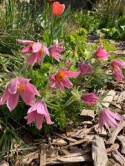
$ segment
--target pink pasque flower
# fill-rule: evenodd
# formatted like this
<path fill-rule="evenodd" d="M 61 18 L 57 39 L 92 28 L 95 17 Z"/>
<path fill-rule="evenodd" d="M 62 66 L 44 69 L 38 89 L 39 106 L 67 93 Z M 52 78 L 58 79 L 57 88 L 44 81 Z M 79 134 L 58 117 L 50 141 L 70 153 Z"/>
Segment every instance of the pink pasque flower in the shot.
<path fill-rule="evenodd" d="M 111 62 L 111 66 L 113 67 L 113 71 L 116 76 L 116 78 L 115 78 L 118 83 L 123 77 L 124 79 L 124 74 L 123 76 L 122 72 L 120 68 L 125 68 L 125 62 L 121 60 L 116 59 Z"/>
<path fill-rule="evenodd" d="M 58 88 L 62 90 L 64 93 L 65 88 L 64 87 L 68 88 L 72 88 L 73 85 L 72 82 L 69 81 L 68 77 L 76 77 L 81 73 L 79 72 L 68 71 L 67 69 L 63 68 L 62 69 L 53 75 L 49 76 L 50 82 L 51 80 L 50 87 L 54 88 L 52 87 L 54 87 Z"/>
<path fill-rule="evenodd" d="M 30 53 L 32 54 L 28 57 L 27 62 L 27 64 L 31 65 L 35 65 L 33 64 L 38 63 L 40 65 L 43 55 L 43 50 L 48 56 L 49 54 L 49 52 L 47 47 L 41 43 L 40 42 L 36 42 L 28 40 L 22 40 L 18 39 L 18 41 L 17 39 L 18 43 L 25 45 L 29 45 L 25 47 L 21 50 L 21 53 Z"/>
<path fill-rule="evenodd" d="M 83 94 L 81 97 L 82 100 L 86 103 L 91 106 L 96 104 L 96 102 L 100 99 L 93 93 L 85 93 L 87 94 Z"/>
<path fill-rule="evenodd" d="M 83 75 L 88 74 L 88 73 L 93 71 L 93 69 L 90 65 L 83 63 L 85 62 L 80 62 L 79 65 L 78 65 L 82 76 Z"/>
<path fill-rule="evenodd" d="M 52 56 L 58 61 L 60 60 L 58 59 L 62 59 L 62 57 L 59 53 L 63 52 L 65 50 L 64 47 L 60 47 L 60 45 L 61 45 L 65 42 L 63 41 L 55 45 L 49 47 L 49 51 Z"/>
<path fill-rule="evenodd" d="M 101 44 L 101 46 L 97 48 L 96 53 L 95 54 L 98 59 L 103 59 L 107 60 L 109 56 L 108 52 L 104 49 L 103 48 L 103 44 Z"/>
<path fill-rule="evenodd" d="M 116 120 L 120 121 L 124 120 L 122 116 L 116 114 L 109 110 L 105 109 L 104 109 L 100 112 L 99 117 L 99 126 L 102 131 L 103 126 L 106 124 L 106 123 L 112 127 L 117 127 L 118 126 L 118 122 L 117 124 Z"/>
<path fill-rule="evenodd" d="M 35 100 L 36 100 L 35 95 L 40 96 L 39 92 L 37 90 L 33 85 L 29 83 L 30 79 L 24 78 L 14 78 L 14 80 L 13 78 L 7 86 L 6 89 L 3 94 L 1 98 L 0 99 L 0 105 L 3 105 L 6 101 L 8 109 L 11 111 L 17 106 L 19 98 L 19 96 L 21 96 L 23 100 L 27 105 L 31 105 L 34 104 Z"/>
<path fill-rule="evenodd" d="M 49 124 L 53 124 L 53 123 L 50 118 L 49 113 L 45 104 L 41 99 L 39 102 L 35 103 L 32 107 L 28 109 L 27 116 L 23 118 L 27 119 L 27 124 L 31 124 L 34 120 L 36 122 L 36 126 L 39 130 L 43 127 L 42 126 L 43 123 L 44 117 L 48 125 Z"/>

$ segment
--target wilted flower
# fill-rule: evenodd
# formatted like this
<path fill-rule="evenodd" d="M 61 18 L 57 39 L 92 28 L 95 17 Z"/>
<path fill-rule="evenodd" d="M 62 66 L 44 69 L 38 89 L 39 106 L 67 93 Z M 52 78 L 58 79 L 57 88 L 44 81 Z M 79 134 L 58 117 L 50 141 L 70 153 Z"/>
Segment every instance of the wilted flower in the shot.
<path fill-rule="evenodd" d="M 122 118 L 121 116 L 116 114 L 109 110 L 105 109 L 104 109 L 100 112 L 99 117 L 99 126 L 102 131 L 103 126 L 106 124 L 106 123 L 112 127 L 117 127 L 118 126 L 118 122 L 117 124 L 116 120 L 121 121 L 123 120 L 123 116 Z"/>
<path fill-rule="evenodd" d="M 43 55 L 43 50 L 48 56 L 49 54 L 49 52 L 47 47 L 41 43 L 40 42 L 36 42 L 28 40 L 22 40 L 18 39 L 18 41 L 17 39 L 18 43 L 25 45 L 29 45 L 25 47 L 21 50 L 21 53 L 30 53 L 32 54 L 28 57 L 27 64 L 31 65 L 35 65 L 33 64 L 38 63 L 40 65 Z"/>
<path fill-rule="evenodd" d="M 36 103 L 30 108 L 29 109 L 27 113 L 27 116 L 24 118 L 27 119 L 27 124 L 31 124 L 32 122 L 36 122 L 36 127 L 39 129 L 43 128 L 42 127 L 43 122 L 44 119 L 44 117 L 48 125 L 49 124 L 53 124 L 53 122 L 51 121 L 49 113 L 45 104 L 41 99 L 40 101 Z"/>
<path fill-rule="evenodd" d="M 52 14 L 55 16 L 61 16 L 65 9 L 65 5 L 63 4 L 61 4 L 57 1 L 53 3 L 52 8 Z"/>
<path fill-rule="evenodd" d="M 91 105 L 91 106 L 96 104 L 96 102 L 100 99 L 93 93 L 85 93 L 87 94 L 83 94 L 81 97 L 82 100 L 89 105 Z"/>
<path fill-rule="evenodd" d="M 65 42 L 63 41 L 55 45 L 49 47 L 49 51 L 52 56 L 57 60 L 60 61 L 58 60 L 63 58 L 62 57 L 59 53 L 63 52 L 65 50 L 64 47 L 60 47 L 60 45 L 61 45 Z"/>
<path fill-rule="evenodd" d="M 0 99 L 0 105 L 3 105 L 6 101 L 8 109 L 11 111 L 17 106 L 19 98 L 19 94 L 21 96 L 23 100 L 27 105 L 31 105 L 34 104 L 35 100 L 36 100 L 35 95 L 40 96 L 39 92 L 37 90 L 33 85 L 29 83 L 30 79 L 22 78 L 16 78 L 12 79 L 10 83 L 7 86 L 5 92 L 4 92 L 2 97 Z"/>
<path fill-rule="evenodd" d="M 64 87 L 68 88 L 72 88 L 73 84 L 72 86 L 72 82 L 69 81 L 68 77 L 76 77 L 81 73 L 79 72 L 68 71 L 68 70 L 64 68 L 63 67 L 60 71 L 53 75 L 49 76 L 49 78 L 51 82 L 50 87 L 53 87 L 51 88 L 55 87 L 61 89 L 64 93 Z"/>
<path fill-rule="evenodd" d="M 104 49 L 103 48 L 103 44 L 101 44 L 101 46 L 97 48 L 97 49 L 95 54 L 97 58 L 102 59 L 103 59 L 107 60 L 109 56 L 108 52 Z"/>
<path fill-rule="evenodd" d="M 79 66 L 80 71 L 82 75 L 88 74 L 88 73 L 93 71 L 93 69 L 90 65 L 83 63 L 85 62 L 80 62 L 78 66 Z"/>
<path fill-rule="evenodd" d="M 124 79 L 124 74 L 123 76 L 122 72 L 120 68 L 125 68 L 125 62 L 121 60 L 116 59 L 112 61 L 111 64 L 113 68 L 113 71 L 116 76 L 116 81 L 119 82 L 123 77 Z"/>

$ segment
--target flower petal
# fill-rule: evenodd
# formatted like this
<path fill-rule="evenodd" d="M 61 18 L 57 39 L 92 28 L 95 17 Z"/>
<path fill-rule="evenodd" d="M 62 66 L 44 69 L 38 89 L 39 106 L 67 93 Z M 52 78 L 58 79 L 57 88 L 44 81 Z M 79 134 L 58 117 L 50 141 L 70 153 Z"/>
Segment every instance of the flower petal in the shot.
<path fill-rule="evenodd" d="M 36 126 L 38 130 L 39 128 L 39 131 L 42 127 L 43 121 L 44 119 L 44 115 L 37 114 L 36 119 Z"/>
<path fill-rule="evenodd" d="M 71 83 L 68 79 L 64 78 L 61 82 L 62 82 L 64 86 L 68 88 L 72 88 L 73 85 L 72 82 Z"/>
<path fill-rule="evenodd" d="M 38 53 L 42 48 L 43 47 L 41 43 L 39 42 L 35 42 L 32 46 L 32 52 L 34 53 Z"/>
<path fill-rule="evenodd" d="M 30 55 L 27 60 L 27 64 L 30 65 L 34 65 L 36 61 L 37 55 L 34 53 Z"/>
<path fill-rule="evenodd" d="M 8 99 L 10 94 L 7 89 L 6 89 L 3 94 L 1 98 L 0 99 L 0 105 L 3 105 Z"/>
<path fill-rule="evenodd" d="M 17 42 L 21 44 L 25 44 L 23 45 L 28 44 L 33 44 L 34 42 L 35 41 L 25 40 L 17 39 Z"/>
<path fill-rule="evenodd" d="M 9 97 L 7 101 L 7 106 L 10 111 L 11 111 L 17 106 L 19 98 L 19 94 L 17 93 L 15 94 L 9 95 Z"/>
<path fill-rule="evenodd" d="M 36 99 L 34 95 L 31 91 L 26 88 L 26 89 L 20 92 L 20 94 L 23 100 L 27 105 L 31 105 L 32 106 L 35 102 Z"/>
<path fill-rule="evenodd" d="M 49 55 L 49 51 L 47 47 L 45 46 L 43 46 L 43 49 L 46 54 Z"/>
<path fill-rule="evenodd" d="M 37 111 L 36 113 L 35 111 L 30 113 L 25 117 L 23 118 L 27 119 L 27 124 L 31 124 L 34 120 L 35 121 L 37 113 Z"/>
<path fill-rule="evenodd" d="M 65 75 L 68 77 L 78 77 L 80 73 L 80 72 L 67 71 L 64 71 Z"/>
<path fill-rule="evenodd" d="M 24 47 L 21 51 L 21 53 L 28 53 L 32 52 L 32 46 L 28 46 Z"/>
<path fill-rule="evenodd" d="M 43 56 L 43 51 L 39 51 L 37 54 L 37 62 L 40 66 Z"/>
<path fill-rule="evenodd" d="M 11 93 L 9 94 L 16 94 L 17 92 L 17 90 L 18 78 L 13 78 L 15 79 L 12 79 L 10 83 L 9 82 L 7 89 L 8 87 L 8 91 Z"/>

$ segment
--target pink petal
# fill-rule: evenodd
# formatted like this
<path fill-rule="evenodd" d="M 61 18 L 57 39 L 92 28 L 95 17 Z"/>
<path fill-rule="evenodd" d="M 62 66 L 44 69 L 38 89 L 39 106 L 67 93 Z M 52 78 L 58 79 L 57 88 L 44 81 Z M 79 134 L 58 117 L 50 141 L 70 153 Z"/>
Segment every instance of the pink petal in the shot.
<path fill-rule="evenodd" d="M 44 102 L 43 106 L 44 106 L 45 113 L 46 111 L 45 117 L 47 124 L 53 124 L 53 122 L 51 121 L 49 113 L 47 108 Z"/>
<path fill-rule="evenodd" d="M 24 78 L 19 78 L 17 79 L 20 84 L 26 84 L 32 79 Z"/>
<path fill-rule="evenodd" d="M 39 96 L 40 98 L 40 95 L 38 91 L 35 87 L 36 86 L 31 85 L 33 84 L 28 83 L 26 87 L 26 90 L 30 91 L 35 95 Z"/>
<path fill-rule="evenodd" d="M 34 53 L 38 53 L 42 48 L 43 47 L 41 43 L 39 42 L 35 42 L 32 47 L 32 52 Z"/>
<path fill-rule="evenodd" d="M 35 112 L 32 112 L 25 117 L 23 118 L 27 119 L 27 124 L 31 124 L 34 120 L 35 121 L 37 113 L 38 112 L 33 111 Z"/>
<path fill-rule="evenodd" d="M 22 91 L 21 90 L 20 94 L 24 102 L 28 105 L 33 105 L 34 104 L 36 99 L 34 95 L 30 90 L 26 89 Z"/>
<path fill-rule="evenodd" d="M 35 41 L 25 40 L 17 39 L 17 42 L 21 44 L 33 44 L 34 42 Z"/>
<path fill-rule="evenodd" d="M 46 54 L 49 55 L 49 51 L 47 47 L 45 46 L 43 46 L 43 49 Z"/>
<path fill-rule="evenodd" d="M 16 94 L 17 92 L 17 88 L 18 80 L 19 79 L 15 78 L 13 79 L 12 79 L 10 83 L 9 82 L 7 89 L 8 87 L 8 91 L 12 94 Z"/>
<path fill-rule="evenodd" d="M 37 114 L 36 119 L 36 126 L 38 130 L 39 128 L 39 131 L 42 127 L 43 121 L 44 119 L 44 115 Z"/>
<path fill-rule="evenodd" d="M 21 51 L 21 53 L 28 53 L 32 52 L 32 46 L 28 46 L 24 47 Z"/>
<path fill-rule="evenodd" d="M 6 89 L 3 94 L 1 98 L 0 99 L 0 105 L 3 105 L 8 99 L 10 94 L 7 89 Z"/>
<path fill-rule="evenodd" d="M 43 56 L 43 51 L 39 51 L 37 54 L 37 62 L 40 66 Z"/>
<path fill-rule="evenodd" d="M 19 94 L 17 93 L 15 94 L 9 95 L 9 97 L 7 101 L 7 106 L 10 111 L 11 111 L 17 106 L 19 98 Z"/>
<path fill-rule="evenodd" d="M 62 82 L 58 82 L 57 87 L 62 90 L 63 93 L 65 90 L 64 86 Z"/>
<path fill-rule="evenodd" d="M 53 50 L 51 54 L 56 60 L 60 61 L 57 59 L 62 59 L 63 57 L 59 54 L 57 52 L 53 52 Z"/>
<path fill-rule="evenodd" d="M 65 87 L 70 88 L 72 88 L 73 84 L 72 86 L 72 82 L 71 82 L 67 79 L 66 78 L 61 81 Z"/>
<path fill-rule="evenodd" d="M 65 75 L 68 77 L 78 77 L 80 73 L 80 72 L 67 71 L 64 71 Z"/>
<path fill-rule="evenodd" d="M 37 55 L 34 53 L 30 55 L 27 60 L 27 64 L 30 65 L 34 65 L 36 61 Z"/>

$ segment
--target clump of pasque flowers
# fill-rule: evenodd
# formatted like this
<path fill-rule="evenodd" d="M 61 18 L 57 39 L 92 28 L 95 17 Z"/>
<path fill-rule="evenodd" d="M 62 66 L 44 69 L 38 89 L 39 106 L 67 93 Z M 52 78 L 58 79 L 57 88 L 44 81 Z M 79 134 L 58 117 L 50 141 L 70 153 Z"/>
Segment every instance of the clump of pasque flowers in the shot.
<path fill-rule="evenodd" d="M 31 79 L 29 78 L 17 77 L 10 80 L 7 85 L 4 92 L 0 99 L 0 105 L 6 104 L 9 110 L 12 111 L 14 110 L 18 103 L 20 98 L 21 97 L 25 104 L 29 106 L 27 113 L 28 114 L 24 117 L 27 121 L 27 125 L 35 122 L 37 129 L 41 129 L 43 125 L 44 119 L 48 125 L 52 125 L 51 116 L 48 109 L 44 99 L 37 89 L 34 85 L 30 83 Z M 56 73 L 52 73 L 48 77 L 49 86 L 49 90 L 55 93 L 59 92 L 64 93 L 68 90 L 72 89 L 74 85 L 71 79 L 76 79 L 80 77 L 84 79 L 88 75 L 94 72 L 95 66 L 93 68 L 92 64 L 89 64 L 83 61 L 76 63 L 78 64 L 77 71 L 70 70 L 71 64 L 69 60 L 65 62 L 65 66 L 57 69 Z M 29 54 L 26 60 L 26 64 L 33 67 L 36 63 L 38 65 L 42 65 L 43 59 L 49 56 L 56 60 L 60 63 L 63 58 L 62 54 L 65 50 L 64 46 L 63 48 L 64 40 L 54 45 L 50 45 L 48 48 L 45 44 L 38 41 L 34 41 L 18 39 L 17 42 L 25 46 L 21 50 L 21 54 Z M 105 108 L 101 108 L 99 114 L 99 126 L 101 131 L 105 124 L 107 124 L 112 127 L 118 127 L 118 121 L 124 120 L 123 117 Z M 100 98 L 96 92 L 90 92 L 90 93 L 86 91 L 86 93 L 81 94 L 78 97 L 81 103 L 85 103 L 90 107 L 96 107 L 98 102 L 100 102 Z M 125 68 L 125 61 L 118 59 L 116 59 L 111 62 L 111 66 L 117 82 L 124 78 L 121 68 Z M 107 61 L 110 56 L 106 50 L 104 49 L 102 43 L 97 49 L 93 57 L 96 62 L 96 60 Z M 63 13 L 65 9 L 65 5 L 55 1 L 52 5 L 52 15 L 55 17 L 60 17 Z M 74 94 L 75 98 L 77 95 Z M 82 85 L 78 85 L 79 87 Z"/>

